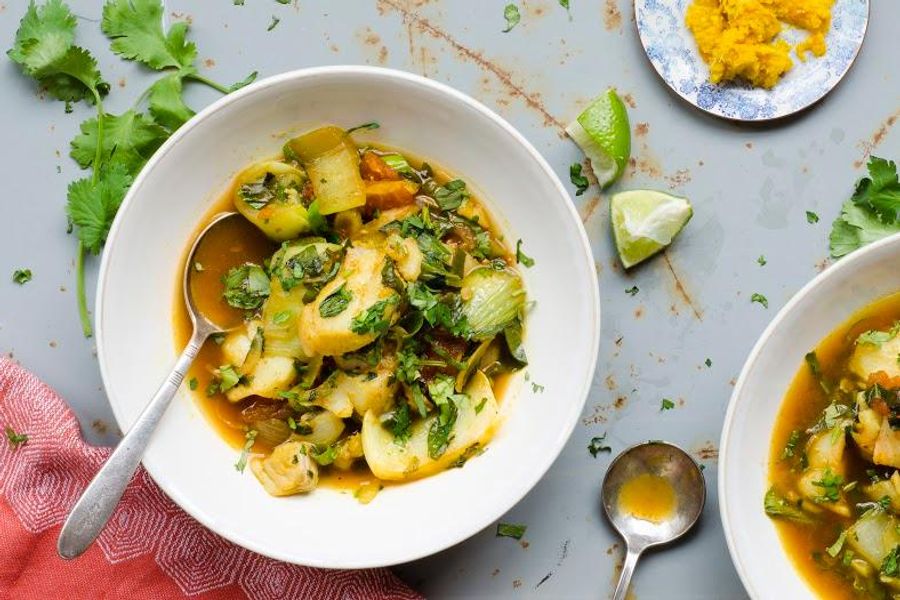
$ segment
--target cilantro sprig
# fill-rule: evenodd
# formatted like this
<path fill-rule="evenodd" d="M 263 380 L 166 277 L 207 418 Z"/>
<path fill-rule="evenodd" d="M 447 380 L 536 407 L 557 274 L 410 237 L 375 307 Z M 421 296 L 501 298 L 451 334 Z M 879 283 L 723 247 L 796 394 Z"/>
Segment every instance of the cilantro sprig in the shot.
<path fill-rule="evenodd" d="M 111 50 L 124 59 L 138 62 L 163 74 L 138 99 L 132 108 L 119 115 L 106 113 L 102 101 L 111 89 L 100 73 L 95 57 L 89 50 L 76 45 L 76 18 L 63 0 L 49 0 L 39 5 L 31 0 L 21 21 L 8 57 L 48 95 L 66 103 L 66 112 L 71 112 L 71 103 L 84 101 L 94 106 L 97 114 L 81 123 L 79 134 L 72 140 L 70 155 L 82 169 L 90 170 L 90 175 L 72 182 L 68 187 L 66 212 L 77 233 L 78 243 L 76 266 L 78 310 L 84 335 L 90 338 L 92 331 L 84 284 L 85 255 L 100 253 L 115 215 L 134 178 L 150 157 L 171 134 L 195 113 L 183 100 L 184 81 L 189 80 L 201 83 L 226 94 L 252 82 L 257 72 L 230 86 L 224 86 L 203 76 L 196 67 L 197 48 L 187 37 L 189 25 L 183 22 L 175 23 L 165 32 L 162 25 L 164 8 L 161 0 L 107 0 L 103 8 L 101 30 L 111 41 Z M 139 108 L 146 101 L 148 115 Z"/>
<path fill-rule="evenodd" d="M 840 215 L 833 223 L 830 238 L 830 250 L 833 257 L 838 258 L 879 239 L 900 231 L 900 180 L 898 180 L 897 167 L 894 161 L 872 156 L 867 163 L 868 176 L 859 181 L 851 198 L 844 202 Z"/>

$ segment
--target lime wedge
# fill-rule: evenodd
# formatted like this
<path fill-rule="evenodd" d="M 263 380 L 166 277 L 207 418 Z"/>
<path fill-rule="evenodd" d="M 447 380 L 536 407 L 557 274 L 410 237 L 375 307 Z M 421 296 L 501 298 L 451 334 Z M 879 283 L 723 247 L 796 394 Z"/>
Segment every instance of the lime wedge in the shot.
<path fill-rule="evenodd" d="M 630 126 L 626 109 L 624 104 L 612 87 L 604 94 L 595 99 L 572 123 L 567 126 L 566 131 L 590 160 L 592 168 L 601 187 L 605 187 L 620 177 L 624 171 L 629 159 L 631 146 Z"/>
<path fill-rule="evenodd" d="M 689 201 L 684 198 L 653 190 L 632 190 L 618 193 L 612 196 L 610 203 L 611 224 L 620 260 L 625 268 L 629 268 L 643 261 L 667 247 L 692 217 L 693 212 Z"/>

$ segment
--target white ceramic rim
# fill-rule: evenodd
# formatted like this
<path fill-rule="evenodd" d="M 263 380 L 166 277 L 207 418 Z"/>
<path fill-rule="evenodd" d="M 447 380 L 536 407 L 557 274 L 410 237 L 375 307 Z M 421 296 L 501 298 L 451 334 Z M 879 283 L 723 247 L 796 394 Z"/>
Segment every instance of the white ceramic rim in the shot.
<path fill-rule="evenodd" d="M 300 69 L 268 77 L 221 98 L 202 110 L 181 127 L 155 152 L 133 182 L 119 210 L 110 230 L 99 270 L 95 307 L 97 351 L 102 381 L 107 389 L 110 378 L 104 346 L 103 301 L 109 267 L 109 249 L 115 246 L 120 224 L 130 209 L 145 177 L 177 143 L 198 125 L 226 106 L 260 90 L 289 81 L 336 74 L 376 77 L 398 80 L 432 89 L 468 106 L 494 122 L 516 143 L 524 148 L 546 177 L 550 179 L 565 202 L 569 214 L 577 226 L 584 259 L 593 264 L 594 260 L 586 230 L 567 191 L 551 167 L 528 140 L 504 119 L 480 102 L 448 85 L 406 72 L 378 67 L 346 65 Z M 585 404 L 596 367 L 599 352 L 601 312 L 598 279 L 594 268 L 589 270 L 592 314 L 590 362 L 593 366 L 586 374 L 580 388 L 581 401 L 571 403 L 567 418 L 568 426 L 559 432 L 542 463 L 534 465 L 530 478 L 523 478 L 517 487 L 509 491 L 506 502 L 483 514 L 475 528 L 449 535 L 420 550 L 384 563 L 342 565 L 343 568 L 365 568 L 389 566 L 419 559 L 436 553 L 455 545 L 482 530 L 511 509 L 538 483 L 558 457 L 571 435 Z M 277 560 L 294 563 L 292 557 L 268 550 L 245 538 L 216 528 L 214 521 L 168 482 L 164 473 L 157 473 L 148 468 L 148 473 L 166 494 L 187 513 L 210 530 L 238 545 Z M 114 402 L 110 402 L 117 424 L 124 430 L 123 414 Z M 307 566 L 328 568 L 336 565 L 307 561 Z"/>
<path fill-rule="evenodd" d="M 880 251 L 882 247 L 896 244 L 900 237 L 899 232 L 877 241 L 848 255 L 815 277 L 796 293 L 782 308 L 762 333 L 745 362 L 730 399 L 719 444 L 718 480 L 717 491 L 720 517 L 728 548 L 732 561 L 745 589 L 752 598 L 760 598 L 738 552 L 729 515 L 729 501 L 726 492 L 726 479 L 728 475 L 725 468 L 729 446 L 729 438 L 733 425 L 738 397 L 742 395 L 746 379 L 773 333 L 794 307 L 815 291 L 823 282 L 839 273 L 855 268 L 857 262 L 864 259 L 868 254 Z"/>

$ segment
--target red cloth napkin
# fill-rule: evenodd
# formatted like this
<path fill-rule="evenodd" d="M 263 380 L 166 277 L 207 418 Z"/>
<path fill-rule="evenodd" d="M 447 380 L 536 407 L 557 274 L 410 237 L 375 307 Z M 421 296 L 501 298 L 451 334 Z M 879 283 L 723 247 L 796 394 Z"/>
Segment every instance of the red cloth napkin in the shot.
<path fill-rule="evenodd" d="M 281 563 L 236 546 L 203 527 L 168 499 L 140 467 L 106 529 L 91 548 L 77 560 L 65 561 L 56 555 L 56 541 L 63 519 L 88 483 L 112 450 L 88 445 L 81 439 L 78 421 L 60 397 L 37 377 L 6 359 L 0 359 L 0 431 L 9 426 L 14 432 L 28 434 L 28 441 L 14 450 L 5 438 L 0 439 L 0 598 L 30 599 L 87 598 L 169 599 L 177 597 L 279 599 L 315 598 L 320 599 L 417 599 L 421 597 L 388 570 L 330 571 Z"/>

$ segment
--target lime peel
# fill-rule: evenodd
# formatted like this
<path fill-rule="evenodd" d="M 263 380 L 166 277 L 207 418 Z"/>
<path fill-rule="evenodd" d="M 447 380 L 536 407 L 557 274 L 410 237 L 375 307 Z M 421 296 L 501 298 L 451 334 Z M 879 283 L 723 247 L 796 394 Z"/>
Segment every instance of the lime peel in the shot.
<path fill-rule="evenodd" d="M 591 166 L 601 188 L 608 186 L 622 175 L 628 163 L 631 147 L 630 127 L 626 107 L 611 87 L 606 93 L 594 99 L 576 119 L 566 127 L 566 132 L 576 143 L 590 160 Z"/>

